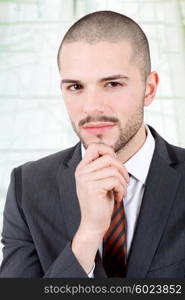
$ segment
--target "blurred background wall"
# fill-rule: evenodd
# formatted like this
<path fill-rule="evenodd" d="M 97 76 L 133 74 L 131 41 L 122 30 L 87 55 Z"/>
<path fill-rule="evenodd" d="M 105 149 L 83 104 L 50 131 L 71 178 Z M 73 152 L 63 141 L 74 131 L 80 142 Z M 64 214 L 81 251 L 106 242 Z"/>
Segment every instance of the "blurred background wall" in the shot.
<path fill-rule="evenodd" d="M 0 232 L 2 227 L 2 217 L 7 188 L 9 183 L 11 170 L 22 163 L 42 157 L 70 146 L 78 141 L 72 130 L 62 99 L 59 86 L 59 76 L 56 61 L 57 50 L 64 33 L 74 21 L 86 14 L 98 10 L 113 10 L 127 15 L 139 23 L 147 35 L 150 43 L 152 62 L 152 69 L 157 71 L 160 76 L 160 83 L 157 98 L 150 107 L 145 109 L 145 121 L 156 128 L 157 131 L 171 143 L 185 147 L 185 20 L 185 0 L 179 0 L 55 0 L 0 0 Z"/>

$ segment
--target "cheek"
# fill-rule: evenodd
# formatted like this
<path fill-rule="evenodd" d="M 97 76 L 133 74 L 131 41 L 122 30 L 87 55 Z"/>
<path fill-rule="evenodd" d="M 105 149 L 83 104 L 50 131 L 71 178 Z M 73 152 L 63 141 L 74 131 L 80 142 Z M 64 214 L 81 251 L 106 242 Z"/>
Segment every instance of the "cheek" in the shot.
<path fill-rule="evenodd" d="M 132 110 L 135 105 L 137 101 L 137 97 L 136 93 L 129 89 L 128 89 L 123 92 L 113 96 L 111 100 L 111 106 L 113 110 L 119 114 L 119 113 L 123 112 L 128 113 L 126 112 L 132 111 Z"/>

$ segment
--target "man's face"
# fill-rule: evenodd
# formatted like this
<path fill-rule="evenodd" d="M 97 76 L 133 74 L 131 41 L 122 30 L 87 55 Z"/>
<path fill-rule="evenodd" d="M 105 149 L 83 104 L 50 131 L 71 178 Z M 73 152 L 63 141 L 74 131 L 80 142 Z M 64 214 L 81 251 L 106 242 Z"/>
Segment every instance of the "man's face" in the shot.
<path fill-rule="evenodd" d="M 82 42 L 67 43 L 63 45 L 60 57 L 60 65 L 62 81 L 61 86 L 64 99 L 73 128 L 86 149 L 90 143 L 103 143 L 113 147 L 116 152 L 120 150 L 133 138 L 140 128 L 143 123 L 143 117 L 145 88 L 145 84 L 138 66 L 133 60 L 133 55 L 131 46 L 128 41 L 123 41 L 115 43 L 101 41 L 93 44 Z"/>

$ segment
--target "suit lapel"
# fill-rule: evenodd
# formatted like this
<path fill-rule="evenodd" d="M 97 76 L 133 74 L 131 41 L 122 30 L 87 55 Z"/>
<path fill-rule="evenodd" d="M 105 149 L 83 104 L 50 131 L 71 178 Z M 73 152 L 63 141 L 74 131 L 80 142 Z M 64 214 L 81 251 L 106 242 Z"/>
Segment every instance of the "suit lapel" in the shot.
<path fill-rule="evenodd" d="M 77 166 L 81 159 L 81 154 L 80 143 L 78 143 L 72 152 L 63 164 L 59 169 L 58 175 L 57 178 L 59 189 L 61 201 L 63 216 L 61 216 L 65 218 L 66 226 L 69 238 L 70 239 L 72 239 L 74 235 L 77 230 L 80 223 L 80 211 L 79 202 L 76 193 L 76 187 L 74 173 L 75 175 L 75 170 Z"/>
<path fill-rule="evenodd" d="M 146 277 L 146 275 L 156 251 L 167 222 L 168 218 L 177 190 L 178 185 L 180 180 L 180 176 L 173 167 L 170 166 L 166 146 L 163 140 L 158 135 L 156 138 L 156 147 L 145 186 L 145 190 L 142 202 L 142 204 L 133 240 L 128 259 L 127 272 L 127 277 L 132 277 L 139 278 Z"/>

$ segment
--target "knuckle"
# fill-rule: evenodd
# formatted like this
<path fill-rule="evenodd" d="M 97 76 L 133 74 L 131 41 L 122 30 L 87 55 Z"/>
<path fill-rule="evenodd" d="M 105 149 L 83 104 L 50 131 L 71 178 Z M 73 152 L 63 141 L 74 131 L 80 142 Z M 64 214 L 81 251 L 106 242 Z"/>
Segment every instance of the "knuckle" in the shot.
<path fill-rule="evenodd" d="M 113 163 L 113 156 L 110 154 L 105 154 L 104 157 L 105 161 L 110 164 Z"/>
<path fill-rule="evenodd" d="M 117 178 L 119 182 L 122 182 L 122 179 L 120 174 L 118 170 L 114 169 L 113 170 L 114 174 L 116 178 Z"/>

